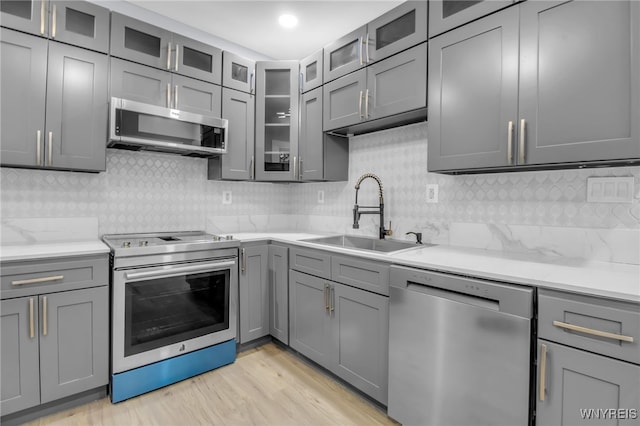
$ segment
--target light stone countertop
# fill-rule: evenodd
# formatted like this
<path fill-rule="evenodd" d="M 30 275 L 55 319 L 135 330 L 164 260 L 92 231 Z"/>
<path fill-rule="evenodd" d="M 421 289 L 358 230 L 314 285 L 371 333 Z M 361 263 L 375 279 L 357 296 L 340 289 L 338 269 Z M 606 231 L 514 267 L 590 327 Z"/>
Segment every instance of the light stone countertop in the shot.
<path fill-rule="evenodd" d="M 233 237 L 245 243 L 263 241 L 279 242 L 314 249 L 319 249 L 335 253 L 388 262 L 401 265 L 525 285 L 636 302 L 640 302 L 640 265 L 604 262 L 529 254 L 515 254 L 496 251 L 445 246 L 428 246 L 407 249 L 391 253 L 383 253 L 364 251 L 334 246 L 320 245 L 302 240 L 327 235 L 319 233 L 279 232 L 270 232 L 258 233 L 234 233 Z M 0 261 L 4 262 L 108 253 L 110 248 L 96 238 L 92 240 L 69 242 L 47 242 L 31 244 L 4 245 L 0 247 Z"/>

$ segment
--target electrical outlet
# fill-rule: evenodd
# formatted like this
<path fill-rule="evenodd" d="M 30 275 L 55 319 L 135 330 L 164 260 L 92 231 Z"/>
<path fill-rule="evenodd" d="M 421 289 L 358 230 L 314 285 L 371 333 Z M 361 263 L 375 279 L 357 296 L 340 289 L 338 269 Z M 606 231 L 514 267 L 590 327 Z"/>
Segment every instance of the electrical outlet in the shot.
<path fill-rule="evenodd" d="M 616 203 L 632 203 L 634 194 L 634 177 L 591 177 L 587 179 L 587 202 Z"/>
<path fill-rule="evenodd" d="M 232 203 L 232 191 L 223 191 L 222 196 L 222 204 L 225 205 L 231 205 Z"/>
<path fill-rule="evenodd" d="M 324 195 L 324 190 L 318 190 L 317 195 L 317 203 L 320 204 L 324 204 L 325 200 Z"/>
<path fill-rule="evenodd" d="M 427 184 L 426 187 L 426 202 L 429 203 L 438 203 L 438 199 L 439 185 L 437 184 Z"/>

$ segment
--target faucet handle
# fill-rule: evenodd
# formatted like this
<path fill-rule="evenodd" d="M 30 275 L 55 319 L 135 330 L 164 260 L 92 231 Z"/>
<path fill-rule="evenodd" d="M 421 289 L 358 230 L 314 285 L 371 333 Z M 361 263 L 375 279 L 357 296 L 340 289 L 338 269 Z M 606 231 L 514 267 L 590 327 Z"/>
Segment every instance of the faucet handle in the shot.
<path fill-rule="evenodd" d="M 389 228 L 384 231 L 385 235 L 387 236 L 391 236 L 393 235 L 393 231 L 392 231 L 391 226 L 392 222 L 390 221 L 389 221 Z"/>

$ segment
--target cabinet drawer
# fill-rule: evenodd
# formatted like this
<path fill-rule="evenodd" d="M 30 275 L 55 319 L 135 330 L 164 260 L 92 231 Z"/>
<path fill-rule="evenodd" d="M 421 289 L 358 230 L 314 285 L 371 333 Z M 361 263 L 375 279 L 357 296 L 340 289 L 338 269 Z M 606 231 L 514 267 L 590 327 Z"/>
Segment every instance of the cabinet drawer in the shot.
<path fill-rule="evenodd" d="M 354 258 L 338 256 L 331 256 L 331 279 L 352 286 L 384 295 L 389 295 L 389 265 L 385 264 L 381 264 Z"/>
<path fill-rule="evenodd" d="M 5 299 L 40 294 L 106 285 L 109 283 L 108 264 L 108 255 L 98 255 L 71 259 L 49 260 L 44 261 L 40 260 L 9 262 L 2 264 L 1 289 L 1 298 Z"/>
<path fill-rule="evenodd" d="M 538 325 L 539 337 L 549 340 L 627 361 L 640 363 L 640 312 L 637 304 L 601 299 L 578 295 L 569 295 L 562 293 L 544 290 L 539 291 L 539 320 Z"/>
<path fill-rule="evenodd" d="M 327 279 L 331 279 L 331 256 L 327 253 L 320 251 L 292 248 L 290 251 L 290 261 L 289 259 L 290 268 L 302 272 Z"/>

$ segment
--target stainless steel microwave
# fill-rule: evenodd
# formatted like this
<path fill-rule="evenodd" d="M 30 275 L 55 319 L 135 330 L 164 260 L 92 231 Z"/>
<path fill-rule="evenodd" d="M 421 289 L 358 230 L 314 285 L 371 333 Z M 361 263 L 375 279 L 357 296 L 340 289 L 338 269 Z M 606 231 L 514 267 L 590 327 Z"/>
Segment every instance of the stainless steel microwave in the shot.
<path fill-rule="evenodd" d="M 228 120 L 220 118 L 213 117 L 112 97 L 110 108 L 110 127 L 108 147 L 131 150 L 145 150 L 165 152 L 195 157 L 209 158 L 227 153 Z"/>

